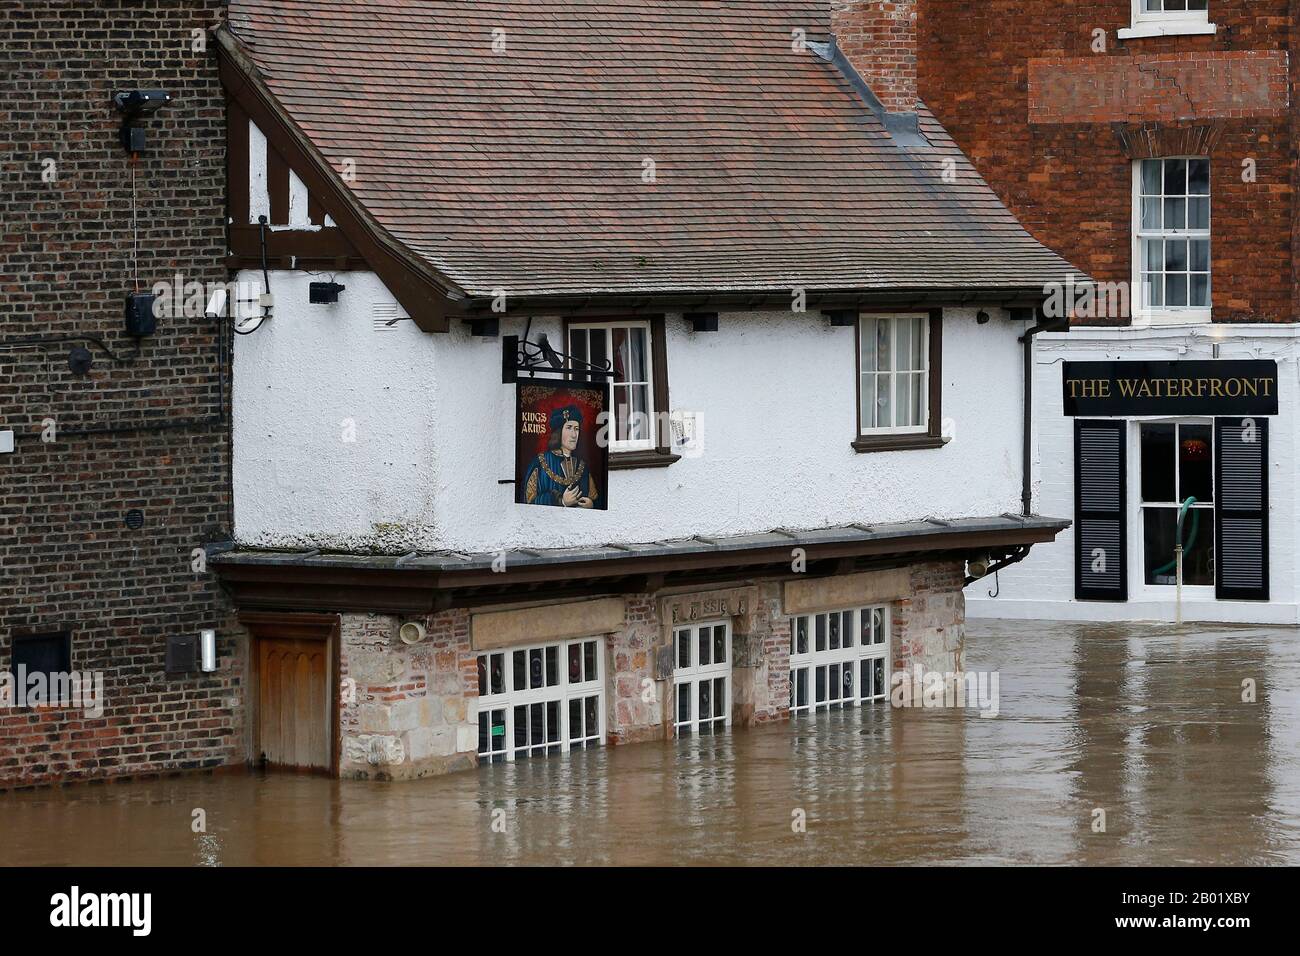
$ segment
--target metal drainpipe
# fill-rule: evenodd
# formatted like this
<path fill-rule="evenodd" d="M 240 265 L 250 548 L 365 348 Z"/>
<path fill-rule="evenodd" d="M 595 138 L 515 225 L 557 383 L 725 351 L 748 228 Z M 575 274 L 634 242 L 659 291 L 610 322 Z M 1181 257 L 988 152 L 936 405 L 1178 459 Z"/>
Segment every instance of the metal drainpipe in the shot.
<path fill-rule="evenodd" d="M 1023 345 L 1024 376 L 1022 471 L 1022 512 L 1024 516 L 1032 516 L 1032 434 L 1033 412 L 1033 340 L 1036 335 L 1043 332 L 1069 330 L 1069 319 L 1060 319 L 1049 322 L 1041 322 L 1027 330 L 1019 340 Z"/>

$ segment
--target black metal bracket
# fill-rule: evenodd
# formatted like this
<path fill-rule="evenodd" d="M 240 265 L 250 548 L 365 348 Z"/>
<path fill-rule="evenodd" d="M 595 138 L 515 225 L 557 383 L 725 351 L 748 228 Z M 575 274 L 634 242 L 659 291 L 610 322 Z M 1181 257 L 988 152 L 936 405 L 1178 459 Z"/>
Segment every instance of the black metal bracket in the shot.
<path fill-rule="evenodd" d="M 609 380 L 614 377 L 612 361 L 599 364 L 595 364 L 555 350 L 550 344 L 545 334 L 539 335 L 537 342 L 530 341 L 531 319 L 522 339 L 516 336 L 502 336 L 502 384 L 515 384 L 522 373 L 533 379 L 539 373 L 586 381 L 597 379 Z"/>

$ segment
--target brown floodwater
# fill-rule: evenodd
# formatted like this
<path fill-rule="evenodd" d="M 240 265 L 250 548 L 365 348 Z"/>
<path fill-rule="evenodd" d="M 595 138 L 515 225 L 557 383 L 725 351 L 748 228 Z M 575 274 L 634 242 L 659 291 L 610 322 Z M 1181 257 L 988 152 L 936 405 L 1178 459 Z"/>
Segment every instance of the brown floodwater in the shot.
<path fill-rule="evenodd" d="M 586 752 L 409 783 L 381 784 L 258 774 L 203 775 L 100 786 L 81 785 L 0 794 L 0 862 L 7 864 L 141 865 L 634 864 L 1300 864 L 1300 631 L 1288 628 L 975 622 L 968 626 L 966 668 L 999 673 L 999 715 L 988 719 L 970 711 L 870 709 L 832 713 L 724 736 Z M 192 813 L 205 810 L 207 833 L 191 832 Z M 1254 680 L 1258 702 L 1242 703 L 1242 684 Z M 1094 832 L 1095 810 L 1105 810 L 1105 832 Z M 791 822 L 804 815 L 807 832 L 795 832 Z"/>

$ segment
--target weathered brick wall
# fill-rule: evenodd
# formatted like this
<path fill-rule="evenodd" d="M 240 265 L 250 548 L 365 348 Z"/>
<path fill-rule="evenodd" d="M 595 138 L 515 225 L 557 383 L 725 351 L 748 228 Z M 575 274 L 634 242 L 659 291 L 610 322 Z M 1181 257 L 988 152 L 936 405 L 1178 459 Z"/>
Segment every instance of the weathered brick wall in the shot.
<path fill-rule="evenodd" d="M 470 611 L 458 608 L 425 618 L 428 635 L 419 645 L 407 646 L 398 639 L 399 618 L 381 614 L 344 614 L 341 623 L 340 682 L 341 777 L 395 781 L 468 769 L 477 764 L 477 672 Z M 638 593 L 623 595 L 625 615 L 622 629 L 606 637 L 606 742 L 611 747 L 672 737 L 673 680 L 655 681 L 655 654 L 673 646 L 675 628 L 731 620 L 733 633 L 732 684 L 733 730 L 789 719 L 790 620 L 783 607 L 783 581 L 762 580 L 747 584 L 657 595 Z M 964 638 L 964 563 L 959 561 L 921 563 L 906 570 L 909 596 L 890 603 L 893 626 L 891 654 L 893 670 L 960 671 Z"/>
<path fill-rule="evenodd" d="M 0 458 L 0 670 L 9 670 L 14 633 L 71 630 L 73 668 L 105 672 L 106 711 L 96 720 L 70 708 L 0 711 L 0 786 L 212 766 L 243 759 L 243 650 L 213 577 L 191 570 L 191 551 L 205 542 L 228 534 L 227 445 L 223 426 L 202 421 L 220 407 L 217 328 L 202 318 L 164 320 L 135 358 L 119 366 L 95 349 L 95 367 L 86 379 L 71 376 L 66 361 L 71 343 L 14 345 L 32 336 L 97 335 L 119 356 L 130 356 L 133 344 L 122 332 L 123 299 L 133 288 L 135 267 L 144 289 L 179 272 L 189 281 L 224 282 L 224 107 L 212 51 L 195 52 L 193 30 L 211 26 L 224 7 L 218 0 L 9 0 L 0 6 L 0 69 L 6 94 L 0 108 L 0 427 L 17 432 L 17 452 Z M 175 100 L 147 123 L 151 145 L 136 167 L 139 227 L 137 256 L 131 225 L 130 169 L 109 97 L 115 90 L 137 87 L 165 88 Z M 194 635 L 203 627 L 220 628 L 218 673 L 175 678 L 164 676 L 164 640 L 171 633 Z M 126 528 L 123 515 L 138 507 L 145 518 L 139 531 Z M 42 421 L 54 419 L 59 440 L 42 443 Z M 200 420 L 183 428 L 163 425 L 173 420 Z"/>
<path fill-rule="evenodd" d="M 783 614 L 781 582 L 768 581 L 757 583 L 753 609 L 747 620 L 749 632 L 736 641 L 737 709 L 733 717 L 734 724 L 742 727 L 788 719 L 790 695 L 790 663 L 791 619 Z"/>
<path fill-rule="evenodd" d="M 965 570 L 963 561 L 948 561 L 916 565 L 910 568 L 912 596 L 892 604 L 892 667 L 895 672 L 910 670 L 919 663 L 923 670 L 944 673 L 961 671 L 963 663 L 965 611 L 964 593 Z"/>
<path fill-rule="evenodd" d="M 664 713 L 665 703 L 658 692 L 646 693 L 653 684 L 653 650 L 660 640 L 660 629 L 654 599 L 648 594 L 626 595 L 626 626 L 622 632 L 610 636 L 607 652 L 609 677 L 608 686 L 613 689 L 611 699 L 607 705 L 607 741 L 612 745 L 631 743 L 663 738 L 665 734 Z"/>
<path fill-rule="evenodd" d="M 917 99 L 917 0 L 831 0 L 832 28 L 839 46 L 887 109 L 893 112 L 909 112 L 915 110 Z"/>
<path fill-rule="evenodd" d="M 398 639 L 399 618 L 374 614 L 346 614 L 341 622 L 340 684 L 341 777 L 361 779 L 406 779 L 467 769 L 477 764 L 476 730 L 467 715 L 478 693 L 476 658 L 471 648 L 469 612 L 461 608 L 426 618 L 427 639 L 409 647 Z"/>
<path fill-rule="evenodd" d="M 1210 19 L 1218 25 L 1217 35 L 1118 40 L 1115 31 L 1130 24 L 1130 0 L 1079 0 L 1066 4 L 1037 0 L 921 0 L 918 22 L 921 96 L 1028 230 L 1077 266 L 1105 282 L 1128 282 L 1131 277 L 1131 164 L 1111 123 L 1118 109 L 1128 117 L 1119 127 L 1131 138 L 1147 130 L 1214 125 L 1211 157 L 1214 312 L 1215 321 L 1292 321 L 1300 315 L 1294 258 L 1296 217 L 1295 56 L 1291 56 L 1291 88 L 1283 99 L 1276 70 L 1300 29 L 1297 0 L 1213 0 Z M 1218 88 L 1215 80 L 1231 57 L 1257 52 L 1270 89 Z M 1146 97 L 1134 97 L 1135 84 L 1119 82 L 1156 62 L 1165 70 Z M 1038 65 L 1036 114 L 1031 122 L 1031 64 L 1033 60 L 1057 62 Z M 1069 115 L 1070 88 L 1084 83 L 1077 115 Z M 1195 86 L 1182 98 L 1169 92 L 1189 76 Z M 1094 52 L 1094 30 L 1104 31 L 1105 51 Z M 1100 64 L 1089 77 L 1078 63 L 1094 59 Z M 1253 161 L 1255 181 L 1243 178 L 1243 162 Z M 1108 97 L 1109 112 L 1098 108 L 1097 96 Z M 1128 61 L 1113 66 L 1101 58 Z"/>

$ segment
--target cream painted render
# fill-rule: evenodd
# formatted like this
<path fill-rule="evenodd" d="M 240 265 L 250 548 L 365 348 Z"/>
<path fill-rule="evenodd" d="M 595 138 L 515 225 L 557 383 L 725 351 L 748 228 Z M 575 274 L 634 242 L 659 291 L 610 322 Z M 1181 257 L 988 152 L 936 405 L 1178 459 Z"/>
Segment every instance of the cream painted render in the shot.
<path fill-rule="evenodd" d="M 1278 362 L 1279 414 L 1271 420 L 1269 435 L 1270 601 L 1216 601 L 1212 588 L 1184 590 L 1183 616 L 1186 621 L 1300 624 L 1300 606 L 1294 543 L 1297 539 L 1297 450 L 1295 428 L 1300 401 L 1300 330 L 1293 326 L 1271 325 L 1206 326 L 1074 329 L 1067 334 L 1044 334 L 1036 340 L 1035 411 L 1035 499 L 1043 513 L 1073 518 L 1075 506 L 1074 471 L 1074 420 L 1063 415 L 1062 361 L 1202 360 L 1217 357 L 1223 359 L 1274 359 Z M 1069 528 L 1052 543 L 1035 546 L 1027 559 L 992 578 L 972 584 L 966 592 L 969 617 L 1101 621 L 1128 620 L 1175 621 L 1174 587 L 1147 587 L 1142 580 L 1141 541 L 1136 522 L 1138 488 L 1135 442 L 1137 422 L 1169 419 L 1130 418 L 1128 473 L 1128 536 L 1129 598 L 1128 602 L 1075 601 L 1074 532 Z"/>

